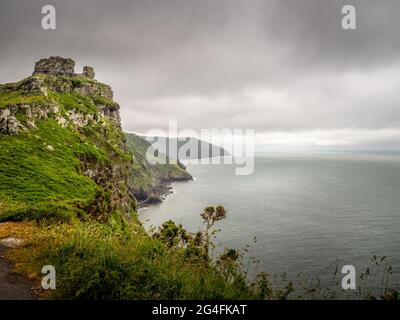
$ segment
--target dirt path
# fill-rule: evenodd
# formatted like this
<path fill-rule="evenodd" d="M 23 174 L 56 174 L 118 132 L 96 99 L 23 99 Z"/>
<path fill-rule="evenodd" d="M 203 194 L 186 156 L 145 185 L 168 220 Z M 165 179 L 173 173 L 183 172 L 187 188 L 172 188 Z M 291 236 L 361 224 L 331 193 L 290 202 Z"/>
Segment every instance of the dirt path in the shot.
<path fill-rule="evenodd" d="M 12 272 L 12 268 L 9 262 L 5 258 L 5 252 L 9 249 L 0 244 L 0 300 L 34 300 L 39 299 L 32 288 L 32 283 L 27 279 L 19 275 Z"/>

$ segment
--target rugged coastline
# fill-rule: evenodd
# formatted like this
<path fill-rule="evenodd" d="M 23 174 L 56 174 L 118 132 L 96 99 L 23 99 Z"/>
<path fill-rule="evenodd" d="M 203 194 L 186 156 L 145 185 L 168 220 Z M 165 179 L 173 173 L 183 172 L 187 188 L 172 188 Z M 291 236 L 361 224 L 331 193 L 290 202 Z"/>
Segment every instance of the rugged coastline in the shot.
<path fill-rule="evenodd" d="M 172 179 L 160 181 L 158 183 L 152 190 L 152 194 L 144 194 L 144 198 L 141 200 L 137 200 L 138 209 L 143 208 L 162 203 L 164 201 L 170 196 L 174 194 L 173 184 L 176 183 L 189 182 L 193 180 L 193 178 L 183 178 L 176 180 Z"/>
<path fill-rule="evenodd" d="M 148 205 L 161 203 L 163 199 L 171 193 L 173 182 L 180 182 L 192 180 L 192 176 L 186 171 L 186 168 L 180 161 L 170 160 L 165 154 L 158 154 L 158 158 L 161 160 L 160 163 L 151 164 L 146 157 L 147 150 L 153 150 L 151 145 L 145 138 L 133 133 L 125 133 L 127 149 L 134 156 L 133 169 L 130 176 L 131 186 L 131 191 L 137 201 L 138 208 Z"/>
<path fill-rule="evenodd" d="M 128 299 L 241 299 L 255 297 L 258 293 L 244 281 L 246 275 L 239 269 L 232 274 L 224 272 L 236 262 L 232 259 L 220 258 L 223 265 L 214 263 L 208 254 L 210 230 L 199 231 L 196 238 L 170 220 L 157 234 L 147 233 L 138 216 L 138 206 L 161 201 L 171 190 L 171 183 L 192 180 L 191 176 L 182 164 L 176 161 L 147 162 L 146 153 L 150 144 L 142 138 L 122 131 L 118 103 L 114 101 L 111 87 L 94 79 L 94 69 L 86 66 L 82 73 L 74 73 L 74 60 L 51 56 L 36 63 L 33 75 L 14 83 L 0 85 L 0 203 L 0 239 L 17 238 L 23 245 L 6 250 L 3 260 L 3 277 L 0 281 L 0 288 L 8 289 L 11 266 L 19 274 L 33 279 L 35 289 L 41 289 L 42 266 L 52 266 L 57 273 L 57 289 L 41 293 L 39 299 L 105 299 L 109 300 Z M 203 216 L 209 220 L 222 218 L 225 210 L 220 206 L 215 208 L 207 208 Z M 205 216 L 212 209 L 211 215 Z"/>

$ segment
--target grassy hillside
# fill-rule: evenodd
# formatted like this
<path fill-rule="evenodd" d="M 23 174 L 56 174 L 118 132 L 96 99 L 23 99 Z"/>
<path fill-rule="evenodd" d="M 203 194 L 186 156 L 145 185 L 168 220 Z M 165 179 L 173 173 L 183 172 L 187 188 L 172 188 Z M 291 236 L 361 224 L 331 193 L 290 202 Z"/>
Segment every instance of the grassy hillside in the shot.
<path fill-rule="evenodd" d="M 117 112 L 118 105 L 106 97 L 85 95 L 74 91 L 74 88 L 81 88 L 85 86 L 104 86 L 91 80 L 43 75 L 36 75 L 17 83 L 0 86 L 1 111 L 0 116 L 1 129 L 0 142 L 0 219 L 16 213 L 26 213 L 30 210 L 46 210 L 46 207 L 67 207 L 77 212 L 97 201 L 100 194 L 108 192 L 110 196 L 108 205 L 128 217 L 135 211 L 135 199 L 123 190 L 128 187 L 128 179 L 124 177 L 130 168 L 131 156 L 124 148 L 124 137 L 118 125 L 112 117 L 103 116 L 97 107 L 101 99 L 102 107 Z M 98 210 L 95 215 L 109 214 Z"/>
<path fill-rule="evenodd" d="M 0 86 L 0 238 L 15 237 L 23 244 L 7 251 L 7 258 L 12 261 L 16 271 L 34 280 L 42 298 L 57 299 L 286 299 L 295 292 L 293 283 L 285 278 L 277 286 L 268 274 L 262 273 L 250 281 L 242 265 L 248 269 L 253 258 L 249 247 L 243 251 L 226 249 L 217 257 L 212 239 L 217 230 L 214 224 L 228 216 L 223 207 L 209 207 L 199 212 L 205 227 L 193 235 L 172 221 L 166 221 L 159 229 L 146 232 L 137 218 L 137 203 L 134 194 L 142 201 L 157 199 L 171 181 L 191 179 L 181 164 L 150 164 L 145 155 L 150 144 L 136 135 L 123 133 L 120 124 L 119 106 L 113 100 L 113 94 L 109 86 L 79 75 L 50 75 L 60 73 L 65 63 L 70 71 L 73 60 L 54 57 L 48 60 L 54 69 L 48 74 L 36 74 L 19 82 Z M 296 298 L 335 298 L 337 293 L 329 289 L 321 289 L 318 282 L 307 284 Z M 57 276 L 57 290 L 40 291 L 42 267 L 46 265 L 55 266 Z M 399 299 L 398 291 L 385 289 L 378 298 L 387 299 Z M 358 290 L 362 299 L 377 298 L 368 292 Z M 385 273 L 391 272 L 385 263 Z"/>
<path fill-rule="evenodd" d="M 57 273 L 57 289 L 41 293 L 44 298 L 75 299 L 231 299 L 262 297 L 263 292 L 257 284 L 247 285 L 236 254 L 229 253 L 214 261 L 209 258 L 209 230 L 192 235 L 170 221 L 153 234 L 146 233 L 136 216 L 137 205 L 132 191 L 142 190 L 146 193 L 157 193 L 156 188 L 162 183 L 191 178 L 180 165 L 150 165 L 143 154 L 149 143 L 134 135 L 124 135 L 121 129 L 117 102 L 113 102 L 111 88 L 94 80 L 79 76 L 56 76 L 49 74 L 36 74 L 19 82 L 0 86 L 0 238 L 12 236 L 23 240 L 24 245 L 10 250 L 7 254 L 19 272 L 33 278 L 40 289 L 41 270 L 44 265 L 54 265 Z M 62 65 L 64 59 L 55 57 Z"/>

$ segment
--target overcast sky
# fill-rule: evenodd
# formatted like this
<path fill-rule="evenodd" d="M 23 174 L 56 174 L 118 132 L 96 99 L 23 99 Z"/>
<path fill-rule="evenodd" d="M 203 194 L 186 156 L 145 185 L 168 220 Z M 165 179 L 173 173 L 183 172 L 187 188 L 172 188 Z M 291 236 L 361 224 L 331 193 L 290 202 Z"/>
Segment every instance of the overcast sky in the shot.
<path fill-rule="evenodd" d="M 83 65 L 94 66 L 97 80 L 110 84 L 115 92 L 115 100 L 120 103 L 124 130 L 144 133 L 153 128 L 167 129 L 169 120 L 177 120 L 179 128 L 250 128 L 256 131 L 258 142 L 288 146 L 315 146 L 400 148 L 400 0 L 394 0 L 167 0 L 119 0 L 111 1 L 93 0 L 45 1 L 31 0 L 1 0 L 0 5 L 0 83 L 17 81 L 31 73 L 35 61 L 53 54 L 74 58 L 78 73 Z M 54 4 L 57 11 L 57 29 L 48 31 L 41 30 L 41 7 L 46 4 Z M 341 26 L 341 7 L 346 4 L 353 4 L 357 10 L 357 30 L 343 30 Z"/>

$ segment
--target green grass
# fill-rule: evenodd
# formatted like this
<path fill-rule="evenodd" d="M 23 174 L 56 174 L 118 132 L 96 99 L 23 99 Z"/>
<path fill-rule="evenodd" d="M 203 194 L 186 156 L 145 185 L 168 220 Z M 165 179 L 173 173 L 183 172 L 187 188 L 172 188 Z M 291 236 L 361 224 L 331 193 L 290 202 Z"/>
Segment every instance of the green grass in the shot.
<path fill-rule="evenodd" d="M 52 77 L 57 80 L 62 80 L 66 82 L 70 82 L 76 87 L 80 87 L 91 84 L 96 83 L 96 81 L 89 79 L 83 76 L 68 77 L 66 76 L 49 76 L 51 77 Z M 50 77 L 48 76 L 46 76 L 46 77 Z"/>
<path fill-rule="evenodd" d="M 101 161 L 106 161 L 106 155 L 89 143 L 82 143 L 78 134 L 60 126 L 52 119 L 38 123 L 38 130 L 13 136 L 0 135 L 0 201 L 11 197 L 15 202 L 34 203 L 51 200 L 56 201 L 79 199 L 87 199 L 93 197 L 97 188 L 96 184 L 89 178 L 81 174 L 79 157 L 84 157 Z M 53 147 L 54 151 L 48 149 L 49 145 Z"/>
<path fill-rule="evenodd" d="M 124 143 L 125 137 L 120 128 L 107 118 L 101 119 L 95 104 L 103 104 L 117 108 L 118 104 L 103 97 L 86 96 L 70 90 L 90 83 L 96 83 L 99 94 L 108 90 L 106 86 L 82 77 L 60 77 L 37 75 L 35 81 L 47 87 L 48 97 L 41 95 L 23 95 L 20 90 L 22 84 L 33 80 L 28 78 L 19 83 L 0 86 L 0 107 L 16 103 L 51 102 L 59 106 L 59 115 L 66 116 L 70 109 L 84 115 L 93 115 L 93 121 L 80 129 L 70 124 L 64 128 L 56 122 L 55 115 L 35 121 L 37 129 L 21 131 L 16 135 L 0 134 L 0 222 L 34 221 L 35 233 L 30 235 L 26 245 L 10 252 L 11 256 L 22 271 L 40 278 L 42 265 L 54 265 L 57 271 L 57 290 L 51 293 L 50 298 L 75 299 L 242 299 L 258 297 L 246 283 L 243 272 L 227 272 L 209 259 L 188 253 L 187 248 L 178 246 L 170 247 L 162 239 L 148 235 L 137 219 L 134 203 L 128 211 L 119 201 L 127 193 L 128 185 L 122 181 L 130 175 L 134 187 L 152 188 L 157 179 L 188 175 L 184 170 L 175 165 L 153 166 L 146 161 L 145 153 L 149 144 L 141 138 L 128 139 L 128 148 L 131 153 L 126 152 Z M 82 172 L 84 168 L 92 168 L 104 175 L 107 181 L 97 183 Z M 18 120 L 25 124 L 28 116 L 17 113 Z M 107 180 L 113 169 L 118 169 L 112 181 Z"/>
<path fill-rule="evenodd" d="M 0 108 L 3 108 L 8 105 L 15 104 L 29 104 L 36 103 L 40 104 L 45 102 L 49 100 L 45 96 L 37 95 L 24 95 L 19 91 L 1 92 L 0 90 Z"/>
<path fill-rule="evenodd" d="M 105 105 L 115 109 L 117 109 L 119 108 L 119 104 L 111 100 L 104 97 L 98 96 L 91 96 L 91 98 L 96 105 Z"/>
<path fill-rule="evenodd" d="M 242 299 L 257 298 L 246 284 L 242 274 L 232 278 L 207 261 L 186 256 L 183 249 L 177 248 L 169 249 L 162 241 L 153 238 L 146 234 L 138 224 L 127 224 L 121 221 L 110 222 L 102 224 L 92 221 L 87 223 L 76 222 L 72 224 L 63 223 L 47 225 L 42 225 L 40 235 L 23 250 L 22 256 L 28 255 L 33 262 L 29 271 L 38 273 L 43 265 L 53 265 L 57 271 L 57 289 L 51 293 L 51 298 L 74 299 Z"/>
<path fill-rule="evenodd" d="M 59 93 L 52 91 L 48 94 L 57 104 L 63 107 L 64 111 L 76 110 L 85 114 L 94 114 L 99 113 L 92 99 L 86 96 L 80 94 L 76 92 L 63 93 Z"/>
<path fill-rule="evenodd" d="M 48 89 L 48 97 L 41 95 L 23 95 L 20 89 L 22 85 L 31 81 L 35 78 L 45 86 L 52 88 L 72 88 L 76 86 L 82 86 L 94 81 L 81 77 L 59 77 L 44 75 L 37 75 L 15 83 L 0 86 L 0 107 L 12 104 L 39 102 L 51 102 L 59 106 L 60 114 L 64 116 L 72 109 L 83 115 L 93 115 L 93 120 L 87 126 L 77 129 L 71 124 L 66 128 L 60 127 L 51 114 L 49 119 L 36 121 L 37 130 L 22 131 L 17 135 L 0 134 L 0 202 L 12 206 L 16 204 L 35 205 L 51 202 L 91 201 L 99 188 L 93 180 L 82 174 L 82 163 L 98 167 L 109 167 L 113 165 L 122 165 L 131 161 L 131 156 L 121 149 L 124 137 L 120 129 L 115 126 L 109 119 L 104 118 L 101 122 L 95 99 L 108 100 L 104 98 L 85 96 L 76 92 L 56 92 Z M 27 118 L 25 114 L 18 111 L 15 116 L 25 126 Z M 103 85 L 96 82 L 99 87 Z M 48 149 L 52 147 L 54 151 Z"/>
<path fill-rule="evenodd" d="M 76 207 L 75 205 L 61 202 L 42 202 L 36 204 L 10 205 L 4 210 L 0 216 L 0 222 L 9 221 L 17 222 L 26 221 L 35 221 L 40 222 L 44 221 L 47 223 L 59 223 L 76 221 L 78 219 L 88 219 L 88 216 L 85 211 Z"/>

